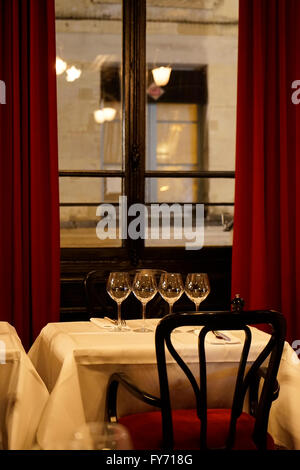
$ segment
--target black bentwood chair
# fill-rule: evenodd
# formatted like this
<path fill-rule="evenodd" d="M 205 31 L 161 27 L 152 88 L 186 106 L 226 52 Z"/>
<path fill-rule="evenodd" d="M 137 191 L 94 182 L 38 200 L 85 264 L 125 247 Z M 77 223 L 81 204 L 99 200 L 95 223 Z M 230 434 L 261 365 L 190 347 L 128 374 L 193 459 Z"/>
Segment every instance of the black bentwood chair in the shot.
<path fill-rule="evenodd" d="M 110 302 L 110 299 L 106 291 L 106 282 L 108 278 L 109 274 L 108 270 L 103 272 L 98 270 L 94 270 L 87 273 L 83 281 L 84 290 L 86 306 L 86 310 L 89 317 L 95 316 L 96 317 L 113 316 L 115 312 L 115 306 L 113 301 Z"/>
<path fill-rule="evenodd" d="M 118 421 L 127 427 L 131 435 L 135 449 L 237 449 L 241 450 L 274 449 L 274 442 L 271 436 L 267 433 L 269 413 L 272 402 L 278 397 L 279 387 L 276 379 L 285 339 L 285 319 L 281 313 L 273 311 L 245 311 L 240 313 L 226 312 L 202 313 L 177 313 L 168 315 L 159 321 L 155 335 L 156 352 L 160 391 L 160 399 L 140 390 L 122 374 L 112 374 L 108 385 L 106 407 L 107 421 L 117 421 L 116 410 L 118 384 L 121 384 L 136 397 L 148 404 L 158 407 L 160 411 L 152 411 L 124 416 Z M 207 384 L 205 342 L 205 335 L 212 330 L 244 330 L 241 348 L 240 362 L 236 372 L 236 379 L 231 409 L 207 409 Z M 165 345 L 184 372 L 193 390 L 195 397 L 195 409 L 172 409 L 168 382 Z M 170 337 L 173 330 L 182 326 L 201 327 L 198 339 L 199 365 L 199 379 L 195 377 L 187 365 L 175 350 Z M 252 336 L 249 325 L 269 324 L 272 328 L 272 332 L 266 345 L 254 361 L 247 362 Z M 249 400 L 249 412 L 242 411 L 247 391 Z"/>

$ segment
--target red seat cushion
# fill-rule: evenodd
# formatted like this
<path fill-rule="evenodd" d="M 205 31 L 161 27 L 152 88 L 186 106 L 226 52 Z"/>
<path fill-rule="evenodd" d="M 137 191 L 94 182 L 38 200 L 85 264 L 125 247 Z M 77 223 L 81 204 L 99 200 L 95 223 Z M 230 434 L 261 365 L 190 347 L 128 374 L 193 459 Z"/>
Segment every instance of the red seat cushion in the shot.
<path fill-rule="evenodd" d="M 162 449 L 161 413 L 158 411 L 128 415 L 121 418 L 118 421 L 129 430 L 132 440 L 134 449 L 139 450 L 152 449 L 150 450 Z M 195 409 L 184 409 L 182 410 L 173 410 L 174 449 L 181 450 L 185 449 L 190 450 L 199 449 L 200 423 Z M 207 437 L 208 447 L 214 449 L 224 447 L 227 437 L 231 411 L 230 409 L 208 409 L 208 416 Z M 256 450 L 256 447 L 251 437 L 255 420 L 253 417 L 246 413 L 242 413 L 238 420 L 236 430 L 236 437 L 234 449 L 239 450 Z M 274 449 L 274 442 L 271 436 L 267 435 L 267 449 Z"/>

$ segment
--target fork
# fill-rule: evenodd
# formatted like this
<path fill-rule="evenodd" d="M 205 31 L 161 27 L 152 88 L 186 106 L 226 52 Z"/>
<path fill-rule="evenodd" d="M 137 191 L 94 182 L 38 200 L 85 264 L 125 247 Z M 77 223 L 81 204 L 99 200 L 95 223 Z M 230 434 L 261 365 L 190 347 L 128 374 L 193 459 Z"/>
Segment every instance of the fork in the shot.
<path fill-rule="evenodd" d="M 117 320 L 112 319 L 109 317 L 104 317 L 104 319 L 112 323 L 116 326 L 117 324 Z M 125 327 L 126 328 L 130 329 L 131 328 L 127 327 L 126 321 L 123 319 L 121 319 L 121 326 Z"/>

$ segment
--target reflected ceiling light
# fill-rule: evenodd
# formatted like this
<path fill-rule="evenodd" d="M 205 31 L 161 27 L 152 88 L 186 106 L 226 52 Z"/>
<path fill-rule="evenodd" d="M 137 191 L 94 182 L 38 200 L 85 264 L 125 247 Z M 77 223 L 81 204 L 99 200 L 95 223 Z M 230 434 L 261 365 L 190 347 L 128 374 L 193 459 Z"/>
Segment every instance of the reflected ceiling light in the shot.
<path fill-rule="evenodd" d="M 152 72 L 155 83 L 158 86 L 165 86 L 169 82 L 170 76 L 172 70 L 171 67 L 166 67 L 160 66 L 162 67 L 159 67 L 152 69 Z"/>
<path fill-rule="evenodd" d="M 69 82 L 72 82 L 79 78 L 81 75 L 82 71 L 74 66 L 71 67 L 66 70 L 67 78 L 66 76 L 66 80 Z"/>
<path fill-rule="evenodd" d="M 116 109 L 109 107 L 105 107 L 104 109 L 103 107 L 103 112 L 105 120 L 110 121 L 114 120 L 115 117 L 117 112 Z"/>
<path fill-rule="evenodd" d="M 94 118 L 96 122 L 97 123 L 101 124 L 102 123 L 105 121 L 105 117 L 104 114 L 103 109 L 99 109 L 95 111 L 94 112 Z"/>
<path fill-rule="evenodd" d="M 161 188 L 160 186 L 160 191 L 163 192 L 168 191 L 169 190 L 169 186 L 162 186 Z"/>
<path fill-rule="evenodd" d="M 108 107 L 104 107 L 94 111 L 94 118 L 97 123 L 101 124 L 105 122 L 106 121 L 111 121 L 115 118 L 117 111 L 116 109 Z"/>
<path fill-rule="evenodd" d="M 59 57 L 56 57 L 56 74 L 59 75 L 60 75 L 65 72 L 65 71 L 67 67 L 67 63 Z"/>

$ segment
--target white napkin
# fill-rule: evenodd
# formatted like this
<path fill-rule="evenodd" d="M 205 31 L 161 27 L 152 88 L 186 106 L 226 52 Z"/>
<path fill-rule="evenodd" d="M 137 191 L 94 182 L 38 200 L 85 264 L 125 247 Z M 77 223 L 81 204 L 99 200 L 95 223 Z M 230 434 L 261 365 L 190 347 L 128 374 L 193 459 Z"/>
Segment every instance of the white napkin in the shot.
<path fill-rule="evenodd" d="M 115 325 L 113 322 L 113 320 L 111 321 L 107 320 L 109 319 L 101 318 L 90 318 L 90 321 L 99 327 L 105 329 L 110 330 L 114 329 Z M 131 328 L 127 326 L 123 329 L 125 329 L 129 331 L 131 330 Z"/>
<path fill-rule="evenodd" d="M 235 336 L 231 334 L 231 332 L 227 331 L 220 331 L 221 334 L 224 334 L 225 337 L 221 339 L 222 338 L 217 338 L 212 331 L 209 331 L 206 336 L 205 341 L 206 341 L 211 344 L 222 344 L 220 345 L 227 344 L 237 344 L 241 343 L 241 340 Z M 194 334 L 198 336 L 201 330 L 197 329 L 195 331 L 194 329 Z M 226 336 L 229 339 L 225 339 Z"/>

